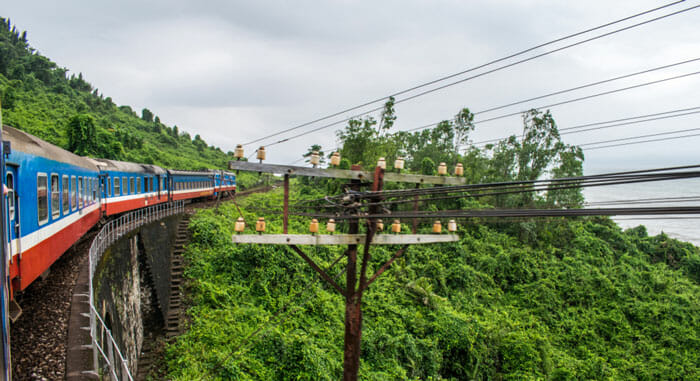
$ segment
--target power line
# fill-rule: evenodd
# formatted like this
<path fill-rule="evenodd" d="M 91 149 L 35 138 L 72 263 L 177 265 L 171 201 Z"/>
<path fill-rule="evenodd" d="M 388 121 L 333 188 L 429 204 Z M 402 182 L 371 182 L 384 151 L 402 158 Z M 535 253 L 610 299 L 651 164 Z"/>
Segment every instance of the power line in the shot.
<path fill-rule="evenodd" d="M 676 110 L 660 113 L 650 114 L 634 117 L 613 120 L 602 122 L 591 123 L 559 129 L 560 135 L 564 135 L 591 131 L 622 126 L 632 125 L 646 122 L 669 119 L 684 116 L 692 115 L 700 113 L 700 106 L 698 107 Z M 472 145 L 485 145 L 489 143 L 497 142 L 509 138 L 507 137 L 501 137 L 472 143 Z M 658 115 L 687 110 L 697 110 L 673 115 L 668 115 L 645 119 L 639 120 L 634 120 L 654 115 Z M 602 125 L 602 126 L 583 129 L 583 127 Z M 628 122 L 614 123 L 622 120 L 629 120 Z M 576 129 L 576 131 L 570 131 Z"/>
<path fill-rule="evenodd" d="M 537 107 L 533 109 L 549 108 L 562 105 L 612 94 L 643 87 L 665 82 L 700 74 L 700 71 L 698 71 L 665 78 L 658 80 L 646 82 L 639 84 L 625 87 L 567 100 Z M 336 125 L 355 118 L 354 116 L 340 121 L 336 122 L 286 138 L 268 145 L 268 147 L 283 143 Z M 528 110 L 525 110 L 476 121 L 472 124 L 479 124 L 493 121 L 521 114 Z M 409 132 L 429 127 L 436 124 L 430 124 L 430 125 L 418 127 L 413 129 L 407 130 Z M 400 102 L 396 101 L 395 104 Z"/>
<path fill-rule="evenodd" d="M 345 194 L 321 199 L 311 200 L 293 206 L 297 208 L 323 208 L 358 209 L 374 205 L 385 205 L 442 200 L 446 199 L 467 198 L 548 191 L 598 186 L 616 185 L 656 181 L 674 180 L 700 177 L 700 170 L 680 171 L 690 169 L 699 169 L 700 165 L 661 168 L 572 177 L 549 179 L 512 181 L 440 187 L 396 190 L 373 192 L 349 192 Z M 435 195 L 461 193 L 455 196 L 436 197 Z M 402 198 L 397 201 L 382 201 L 387 198 Z M 430 196 L 426 198 L 415 200 L 417 196 Z M 360 203 L 364 199 L 370 199 L 370 203 Z M 317 215 L 312 213 L 299 213 L 299 215 Z M 326 204 L 317 206 L 318 202 Z"/>
<path fill-rule="evenodd" d="M 474 113 L 474 115 L 477 115 L 494 111 L 517 105 L 524 103 L 570 92 L 607 83 L 636 76 L 685 64 L 695 62 L 700 60 L 700 58 L 697 58 L 656 67 L 640 71 L 603 80 L 590 83 L 559 91 L 554 92 L 539 96 L 491 108 Z"/>
<path fill-rule="evenodd" d="M 700 128 L 691 128 L 693 129 L 688 129 L 671 131 L 652 134 L 640 135 L 631 137 L 615 139 L 595 142 L 591 142 L 578 145 L 580 147 L 602 144 L 638 139 L 650 137 L 661 136 L 679 133 L 687 132 L 696 131 L 700 130 Z"/>
<path fill-rule="evenodd" d="M 586 151 L 596 150 L 599 149 L 617 147 L 644 143 L 653 142 L 666 141 L 684 138 L 700 136 L 700 134 L 692 134 L 688 135 L 683 135 L 683 136 L 663 138 L 647 140 L 643 141 L 635 142 L 623 143 L 597 147 L 587 148 Z"/>
<path fill-rule="evenodd" d="M 342 110 L 326 116 L 289 128 L 243 144 L 244 145 L 252 144 L 266 139 L 275 136 L 301 128 L 318 122 L 326 120 L 345 113 L 356 110 L 387 99 L 393 96 L 397 96 L 424 87 L 447 80 L 472 71 L 524 54 L 542 47 L 546 46 L 609 26 L 650 13 L 678 4 L 685 0 L 680 0 L 630 16 L 589 29 L 562 37 L 512 54 L 459 72 L 417 85 L 407 89 L 396 92 L 390 95 L 372 100 L 353 107 Z"/>
<path fill-rule="evenodd" d="M 455 77 L 523 54 L 541 47 L 602 28 L 646 14 L 682 2 L 678 1 L 647 11 L 597 27 L 549 42 L 485 64 L 411 88 L 355 107 L 350 108 L 316 120 L 309 122 L 245 143 L 246 145 L 254 143 L 322 121 L 384 100 L 392 96 L 401 95 L 411 91 Z M 526 62 L 589 42 L 669 17 L 700 7 L 697 5 L 638 23 L 598 35 L 584 40 L 542 53 L 465 78 L 395 101 L 396 105 L 436 91 L 514 66 Z M 375 112 L 383 109 L 383 107 L 378 107 L 350 117 L 308 131 L 267 145 L 270 146 L 282 143 L 342 123 L 369 113 Z"/>
<path fill-rule="evenodd" d="M 646 82 L 639 84 L 616 89 L 593 94 L 591 95 L 575 98 L 563 101 L 535 107 L 534 109 L 540 109 L 549 108 L 562 105 L 603 96 L 652 85 L 700 74 L 700 70 L 695 72 L 693 72 L 652 81 Z M 524 110 L 477 121 L 473 124 L 479 124 L 493 121 L 513 116 L 520 115 L 528 110 Z"/>

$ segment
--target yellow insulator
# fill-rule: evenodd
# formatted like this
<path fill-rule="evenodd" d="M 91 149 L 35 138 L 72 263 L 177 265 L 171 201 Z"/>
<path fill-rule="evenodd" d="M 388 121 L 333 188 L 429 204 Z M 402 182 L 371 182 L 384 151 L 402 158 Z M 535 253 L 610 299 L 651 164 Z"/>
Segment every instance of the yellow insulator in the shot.
<path fill-rule="evenodd" d="M 446 163 L 442 162 L 441 162 L 438 167 L 438 175 L 446 175 L 447 173 L 447 168 Z"/>
<path fill-rule="evenodd" d="M 386 161 L 384 157 L 380 157 L 378 161 L 377 166 L 383 169 L 386 169 Z"/>
<path fill-rule="evenodd" d="M 432 233 L 437 233 L 437 234 L 441 233 L 442 229 L 442 226 L 440 221 L 438 220 L 436 220 L 433 225 L 432 231 L 434 232 Z"/>
<path fill-rule="evenodd" d="M 313 218 L 310 223 L 309 230 L 311 234 L 315 234 L 318 233 L 319 228 L 319 224 L 317 219 Z"/>
<path fill-rule="evenodd" d="M 392 225 L 392 232 L 395 233 L 400 233 L 401 231 L 401 224 L 399 220 L 397 219 L 396 221 L 395 219 Z"/>
<path fill-rule="evenodd" d="M 234 152 L 234 157 L 237 159 L 242 159 L 244 156 L 244 150 L 241 144 L 238 144 L 235 149 Z"/>
<path fill-rule="evenodd" d="M 264 146 L 260 146 L 258 150 L 257 151 L 257 159 L 262 161 L 266 159 L 266 152 Z"/>
<path fill-rule="evenodd" d="M 448 225 L 448 231 L 451 232 L 451 233 L 456 231 L 457 229 L 457 225 L 455 220 L 449 220 Z"/>
<path fill-rule="evenodd" d="M 404 158 L 399 156 L 400 157 L 397 157 L 394 163 L 394 168 L 398 170 L 403 170 L 404 168 L 405 162 Z"/>
<path fill-rule="evenodd" d="M 384 225 L 382 220 L 380 219 L 378 219 L 376 223 L 376 228 L 378 232 L 380 232 L 384 230 Z"/>
<path fill-rule="evenodd" d="M 333 166 L 339 166 L 340 164 L 340 160 L 341 158 L 339 153 L 337 152 L 333 152 L 330 159 L 330 164 Z"/>
<path fill-rule="evenodd" d="M 335 232 L 336 228 L 336 224 L 334 219 L 329 219 L 326 225 L 326 230 L 331 233 L 331 234 Z"/>
<path fill-rule="evenodd" d="M 244 217 L 239 217 L 235 223 L 235 224 L 234 228 L 236 233 L 240 233 L 244 231 L 245 227 L 245 222 L 243 218 Z"/>
<path fill-rule="evenodd" d="M 319 165 L 320 161 L 320 157 L 318 151 L 313 151 L 310 157 L 310 164 L 311 164 L 315 167 Z"/>
<path fill-rule="evenodd" d="M 263 217 L 259 217 L 256 223 L 256 231 L 259 233 L 261 233 L 265 231 L 266 227 L 266 223 L 264 218 Z"/>
<path fill-rule="evenodd" d="M 463 176 L 464 172 L 464 169 L 462 164 L 460 163 L 458 163 L 455 168 L 455 176 Z"/>

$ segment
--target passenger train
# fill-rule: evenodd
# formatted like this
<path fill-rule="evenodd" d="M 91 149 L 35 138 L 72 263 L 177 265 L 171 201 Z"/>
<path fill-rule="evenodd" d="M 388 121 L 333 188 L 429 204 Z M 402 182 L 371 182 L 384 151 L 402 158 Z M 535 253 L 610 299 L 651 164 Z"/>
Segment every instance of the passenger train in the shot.
<path fill-rule="evenodd" d="M 216 197 L 233 193 L 236 189 L 236 179 L 234 173 L 212 170 L 200 172 L 170 170 L 154 165 L 81 157 L 12 127 L 2 126 L 3 151 L 5 158 L 4 179 L 5 224 L 8 228 L 4 242 L 9 264 L 10 295 L 25 289 L 43 273 L 47 271 L 54 262 L 89 230 L 106 218 L 143 207 L 172 201 Z"/>

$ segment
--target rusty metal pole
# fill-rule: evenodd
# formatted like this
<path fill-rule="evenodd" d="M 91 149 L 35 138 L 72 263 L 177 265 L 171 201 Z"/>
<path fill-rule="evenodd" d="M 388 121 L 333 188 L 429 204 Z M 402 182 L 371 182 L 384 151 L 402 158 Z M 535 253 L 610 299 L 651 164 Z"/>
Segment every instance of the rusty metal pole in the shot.
<path fill-rule="evenodd" d="M 356 381 L 358 378 L 360 359 L 360 353 L 362 314 L 361 309 L 361 294 L 356 292 L 357 273 L 357 245 L 349 245 L 347 252 L 346 285 L 345 331 L 344 366 L 343 381 Z M 356 220 L 350 220 L 348 234 L 357 234 L 359 230 L 359 222 Z M 351 180 L 351 188 L 355 191 L 359 190 L 359 180 Z M 352 165 L 351 170 L 361 170 L 361 167 L 357 165 Z"/>
<path fill-rule="evenodd" d="M 289 187 L 289 175 L 285 173 L 284 178 L 284 188 L 283 211 L 283 233 L 286 234 L 288 233 L 288 221 Z"/>

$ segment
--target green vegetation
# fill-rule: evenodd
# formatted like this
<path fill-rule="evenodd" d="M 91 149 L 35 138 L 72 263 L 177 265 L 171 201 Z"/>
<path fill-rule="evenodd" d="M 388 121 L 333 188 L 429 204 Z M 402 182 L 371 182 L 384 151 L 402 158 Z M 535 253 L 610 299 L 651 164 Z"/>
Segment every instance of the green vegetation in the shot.
<path fill-rule="evenodd" d="M 700 252 L 693 246 L 664 236 L 648 237 L 643 227 L 624 232 L 608 218 L 540 221 L 536 239 L 528 240 L 497 226 L 475 220 L 460 227 L 462 239 L 458 244 L 415 246 L 365 293 L 361 378 L 374 380 L 433 379 L 552 379 L 699 379 L 700 371 Z M 208 379 L 277 379 L 338 380 L 342 372 L 344 301 L 336 292 L 322 282 L 300 258 L 282 247 L 231 244 L 230 238 L 238 211 L 231 203 L 216 210 L 201 211 L 191 222 L 193 238 L 188 250 L 191 303 L 189 331 L 168 348 L 169 377 L 179 380 Z M 256 220 L 255 207 L 274 208 L 281 203 L 281 191 L 252 195 L 240 203 L 247 221 Z M 326 267 L 343 252 L 343 247 L 322 247 L 305 250 Z M 279 214 L 265 214 L 269 231 L 280 234 L 282 222 Z M 375 247 L 373 251 L 375 268 L 397 248 Z M 307 232 L 308 219 L 292 219 L 290 232 Z M 321 195 L 308 188 L 292 195 L 296 198 Z M 264 329 L 246 342 L 245 338 L 260 327 Z M 343 266 L 343 260 L 330 273 L 337 274 Z M 279 310 L 289 311 L 280 317 L 274 317 Z"/>
<path fill-rule="evenodd" d="M 461 224 L 459 243 L 414 246 L 368 289 L 363 299 L 363 325 L 361 378 L 369 380 L 537 380 L 700 379 L 700 249 L 662 235 L 649 238 L 644 227 L 623 231 L 609 218 L 550 219 L 508 221 L 472 219 Z M 264 245 L 232 245 L 230 238 L 239 209 L 234 204 L 225 204 L 216 210 L 199 211 L 190 224 L 193 237 L 187 250 L 190 305 L 189 330 L 167 349 L 169 378 L 177 380 L 209 379 L 234 380 L 338 380 L 342 374 L 344 327 L 344 300 L 299 258 L 284 247 Z M 363 163 L 371 167 L 379 156 L 385 156 L 390 164 L 398 154 L 407 158 L 407 167 L 416 172 L 434 172 L 436 162 L 464 162 L 467 178 L 473 183 L 581 174 L 582 151 L 562 142 L 550 113 L 527 112 L 522 138 L 513 137 L 484 150 L 470 149 L 461 154 L 457 147 L 469 137 L 471 114 L 466 109 L 434 129 L 413 134 L 391 133 L 371 119 L 352 121 L 340 135 L 345 163 Z M 579 207 L 583 199 L 579 190 L 425 203 L 424 209 L 499 207 Z M 282 191 L 252 195 L 238 203 L 248 224 L 264 215 L 271 233 L 282 232 L 281 212 Z M 339 191 L 339 180 L 299 179 L 293 185 L 292 200 L 315 199 Z M 342 255 L 344 247 L 303 248 L 324 268 Z M 374 246 L 370 274 L 398 248 Z M 308 218 L 291 218 L 291 233 L 306 233 Z M 338 275 L 345 264 L 343 259 L 329 273 Z M 390 104 L 381 119 L 393 122 Z M 428 233 L 431 227 L 424 223 L 422 233 Z M 342 287 L 345 277 L 337 278 Z"/>
<path fill-rule="evenodd" d="M 81 155 L 160 165 L 169 168 L 184 169 L 225 168 L 233 152 L 224 153 L 220 148 L 210 146 L 197 135 L 192 139 L 188 133 L 179 130 L 177 126 L 169 127 L 160 122 L 160 118 L 147 109 L 142 110 L 141 117 L 128 106 L 117 106 L 110 97 L 106 97 L 83 78 L 82 74 L 67 76 L 68 70 L 59 66 L 29 46 L 26 32 L 21 33 L 6 19 L 0 18 L 0 98 L 2 102 L 4 123 L 25 131 L 66 149 Z"/>

